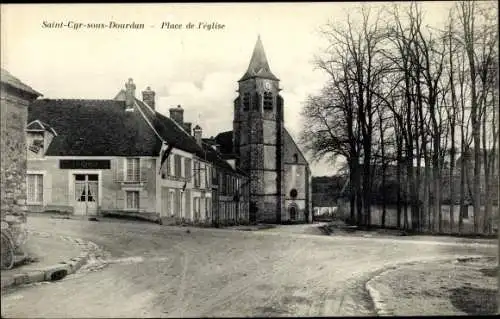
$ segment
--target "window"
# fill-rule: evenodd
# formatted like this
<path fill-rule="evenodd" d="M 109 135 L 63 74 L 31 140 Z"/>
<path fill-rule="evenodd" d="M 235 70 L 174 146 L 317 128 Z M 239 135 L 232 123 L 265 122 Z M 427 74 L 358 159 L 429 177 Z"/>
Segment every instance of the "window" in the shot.
<path fill-rule="evenodd" d="M 185 161 L 185 178 L 189 181 L 191 181 L 192 177 L 192 168 L 191 159 L 189 158 L 185 158 L 184 163 Z"/>
<path fill-rule="evenodd" d="M 40 205 L 43 201 L 43 175 L 41 174 L 28 174 L 27 177 L 27 201 L 30 203 L 40 203 Z"/>
<path fill-rule="evenodd" d="M 194 208 L 195 216 L 198 217 L 200 212 L 200 199 L 199 197 L 195 197 L 193 200 L 193 204 Z"/>
<path fill-rule="evenodd" d="M 140 179 L 140 159 L 138 158 L 127 158 L 126 169 L 126 177 L 127 181 L 139 181 Z"/>
<path fill-rule="evenodd" d="M 139 191 L 126 191 L 126 208 L 129 209 L 139 209 Z"/>
<path fill-rule="evenodd" d="M 245 93 L 243 96 L 243 109 L 246 111 L 248 111 L 250 107 L 250 95 L 249 93 Z"/>
<path fill-rule="evenodd" d="M 175 195 L 174 191 L 171 191 L 170 194 L 170 214 L 173 215 L 174 215 L 175 207 Z"/>
<path fill-rule="evenodd" d="M 206 217 L 209 218 L 210 216 L 210 212 L 211 198 L 205 198 L 206 203 L 205 207 Z"/>
<path fill-rule="evenodd" d="M 267 110 L 272 110 L 273 108 L 273 96 L 271 92 L 265 92 L 264 95 L 264 109 Z"/>
<path fill-rule="evenodd" d="M 260 110 L 261 98 L 260 94 L 257 92 L 255 92 L 254 97 L 252 102 L 253 106 L 253 110 L 255 111 L 259 111 Z"/>
<path fill-rule="evenodd" d="M 196 161 L 194 163 L 194 186 L 195 188 L 199 188 L 200 186 L 200 162 Z"/>
<path fill-rule="evenodd" d="M 201 188 L 205 188 L 206 184 L 204 183 L 206 182 L 205 175 L 205 168 L 206 164 L 202 163 L 200 163 L 200 168 L 199 170 L 200 174 L 200 178 L 199 176 Z"/>
<path fill-rule="evenodd" d="M 205 183 L 205 184 L 207 187 L 208 188 L 210 186 L 211 182 L 212 181 L 210 181 L 212 177 L 211 168 L 209 165 L 206 165 Z"/>
<path fill-rule="evenodd" d="M 173 155 L 172 157 L 167 158 L 166 165 L 167 163 L 167 175 L 169 176 L 173 176 L 173 167 L 172 163 L 173 159 Z"/>
<path fill-rule="evenodd" d="M 295 153 L 293 156 L 293 161 L 294 163 L 298 163 L 298 155 Z"/>
<path fill-rule="evenodd" d="M 182 159 L 180 155 L 174 155 L 174 164 L 175 170 L 174 172 L 176 177 L 181 177 L 182 172 L 181 165 L 181 161 Z"/>

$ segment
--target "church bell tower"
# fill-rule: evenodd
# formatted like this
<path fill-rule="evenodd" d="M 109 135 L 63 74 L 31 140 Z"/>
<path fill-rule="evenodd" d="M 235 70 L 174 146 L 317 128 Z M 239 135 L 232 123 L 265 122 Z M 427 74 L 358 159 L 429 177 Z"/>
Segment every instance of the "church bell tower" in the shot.
<path fill-rule="evenodd" d="M 233 141 L 235 155 L 239 155 L 239 167 L 250 175 L 250 221 L 280 223 L 284 212 L 284 180 L 283 141 L 284 130 L 283 99 L 280 95 L 279 80 L 271 71 L 266 56 L 262 42 L 259 35 L 247 71 L 238 82 L 239 86 L 238 91 L 239 95 L 234 102 Z"/>

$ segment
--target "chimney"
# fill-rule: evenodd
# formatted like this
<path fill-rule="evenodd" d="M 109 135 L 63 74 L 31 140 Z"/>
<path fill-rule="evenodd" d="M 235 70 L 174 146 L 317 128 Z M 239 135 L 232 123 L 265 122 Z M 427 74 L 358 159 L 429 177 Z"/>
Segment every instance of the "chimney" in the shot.
<path fill-rule="evenodd" d="M 125 103 L 126 101 L 126 109 L 131 110 L 133 109 L 135 98 L 135 92 L 136 86 L 133 82 L 133 78 L 129 78 L 127 83 L 125 84 L 126 90 L 125 94 L 126 96 Z"/>
<path fill-rule="evenodd" d="M 151 90 L 152 89 L 148 86 L 145 91 L 142 92 L 142 98 L 143 102 L 147 104 L 154 110 L 155 108 L 155 92 Z"/>
<path fill-rule="evenodd" d="M 170 111 L 170 118 L 176 122 L 182 127 L 183 127 L 183 113 L 184 111 L 180 105 L 178 105 L 177 108 L 172 108 L 168 111 Z"/>
<path fill-rule="evenodd" d="M 196 141 L 199 146 L 202 146 L 202 128 L 198 125 L 196 125 L 193 130 L 193 134 Z"/>
<path fill-rule="evenodd" d="M 190 122 L 185 122 L 184 125 L 184 129 L 190 136 L 192 133 L 192 123 Z"/>

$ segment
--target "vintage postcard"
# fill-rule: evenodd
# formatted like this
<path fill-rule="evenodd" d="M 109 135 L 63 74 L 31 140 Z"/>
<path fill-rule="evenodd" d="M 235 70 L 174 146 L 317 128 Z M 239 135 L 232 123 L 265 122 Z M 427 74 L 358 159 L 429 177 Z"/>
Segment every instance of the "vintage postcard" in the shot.
<path fill-rule="evenodd" d="M 499 158 L 498 5 L 496 1 L 385 2 L 42 4 L 1 4 L 1 316 L 7 318 L 157 317 L 390 316 L 498 314 L 499 306 Z"/>

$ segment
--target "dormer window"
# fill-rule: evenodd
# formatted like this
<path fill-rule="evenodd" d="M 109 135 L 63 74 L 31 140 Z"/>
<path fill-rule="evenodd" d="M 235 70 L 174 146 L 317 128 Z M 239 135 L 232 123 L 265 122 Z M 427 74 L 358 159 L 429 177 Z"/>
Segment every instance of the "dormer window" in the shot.
<path fill-rule="evenodd" d="M 40 151 L 43 151 L 44 146 L 44 142 L 43 138 L 37 138 L 32 140 L 30 145 L 28 147 L 30 151 L 36 154 L 39 154 Z"/>
<path fill-rule="evenodd" d="M 244 111 L 248 111 L 250 107 L 250 94 L 248 93 L 244 93 L 243 98 L 243 109 Z"/>
<path fill-rule="evenodd" d="M 265 92 L 264 95 L 264 110 L 272 110 L 273 108 L 273 94 L 270 92 Z"/>

